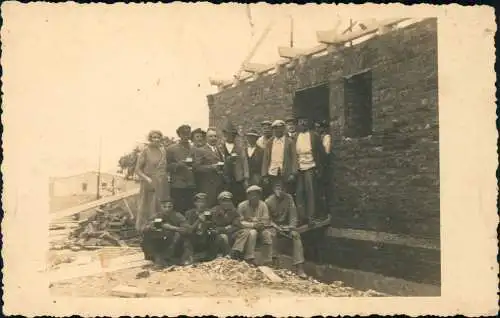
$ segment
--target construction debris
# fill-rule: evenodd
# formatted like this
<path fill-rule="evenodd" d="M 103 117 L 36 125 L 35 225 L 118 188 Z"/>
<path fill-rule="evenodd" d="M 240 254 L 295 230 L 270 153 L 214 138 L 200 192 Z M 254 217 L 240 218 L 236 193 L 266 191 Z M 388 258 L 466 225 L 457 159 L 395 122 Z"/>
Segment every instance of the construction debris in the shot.
<path fill-rule="evenodd" d="M 283 280 L 280 276 L 276 275 L 272 269 L 266 266 L 259 266 L 258 269 L 272 282 L 282 282 Z"/>
<path fill-rule="evenodd" d="M 344 286 L 342 282 L 338 281 L 328 284 L 320 282 L 312 278 L 306 279 L 302 279 L 290 270 L 282 269 L 273 269 L 264 266 L 256 267 L 243 262 L 224 258 L 220 258 L 209 262 L 197 264 L 196 266 L 176 266 L 171 271 L 182 272 L 189 274 L 196 272 L 200 273 L 215 281 L 227 281 L 248 286 L 265 286 L 269 288 L 290 290 L 298 294 L 317 296 L 334 297 L 355 297 L 378 296 L 388 296 L 372 290 L 364 291 L 356 290 L 350 287 Z"/>
<path fill-rule="evenodd" d="M 120 285 L 111 290 L 111 296 L 130 298 L 135 298 L 146 297 L 147 293 L 145 290 L 132 286 Z"/>

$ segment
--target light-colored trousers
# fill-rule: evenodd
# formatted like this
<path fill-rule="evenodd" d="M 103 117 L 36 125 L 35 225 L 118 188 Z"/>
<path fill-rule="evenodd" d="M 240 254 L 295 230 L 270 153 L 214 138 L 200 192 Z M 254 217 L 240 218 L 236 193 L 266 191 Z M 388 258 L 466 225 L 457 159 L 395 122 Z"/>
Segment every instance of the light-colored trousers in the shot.
<path fill-rule="evenodd" d="M 299 233 L 295 231 L 291 231 L 288 233 L 291 238 L 293 246 L 292 258 L 293 264 L 294 265 L 300 264 L 304 263 L 304 251 L 302 241 Z M 275 236 L 279 235 L 279 233 L 276 229 L 273 228 L 269 230 L 271 232 L 273 245 L 273 251 L 277 251 L 277 237 Z M 273 254 L 273 257 L 277 257 L 277 255 Z"/>
<path fill-rule="evenodd" d="M 264 263 L 272 262 L 272 234 L 270 229 L 265 229 L 261 231 L 257 231 L 256 229 L 245 228 L 238 231 L 235 235 L 235 241 L 233 245 L 232 249 L 239 252 L 244 253 L 244 258 L 248 260 L 255 259 L 255 249 L 258 238 L 262 243 L 262 258 Z"/>

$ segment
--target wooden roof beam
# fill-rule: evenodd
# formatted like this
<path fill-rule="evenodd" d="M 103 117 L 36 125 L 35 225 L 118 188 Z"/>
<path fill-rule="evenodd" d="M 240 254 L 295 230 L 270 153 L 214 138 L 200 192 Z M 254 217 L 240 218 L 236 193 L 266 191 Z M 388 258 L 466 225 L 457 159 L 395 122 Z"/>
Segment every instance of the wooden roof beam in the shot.
<path fill-rule="evenodd" d="M 261 64 L 257 63 L 245 63 L 243 67 L 243 70 L 246 72 L 254 74 L 257 73 L 257 74 L 264 73 L 268 71 L 269 71 L 275 67 L 274 65 Z"/>
<path fill-rule="evenodd" d="M 278 47 L 278 52 L 280 56 L 280 57 L 290 59 L 298 58 L 299 56 L 304 55 L 305 51 L 306 50 L 296 48 L 286 47 Z"/>
<path fill-rule="evenodd" d="M 390 19 L 386 19 L 379 21 L 372 19 L 358 22 L 354 25 L 360 27 L 357 31 L 342 33 L 344 34 L 340 34 L 335 30 L 321 31 L 317 31 L 316 34 L 317 38 L 320 43 L 337 45 L 341 45 L 345 43 L 350 41 L 355 40 L 366 35 L 376 32 L 380 29 L 387 30 L 387 27 L 392 27 L 401 22 L 410 19 L 408 18 L 394 18 Z"/>

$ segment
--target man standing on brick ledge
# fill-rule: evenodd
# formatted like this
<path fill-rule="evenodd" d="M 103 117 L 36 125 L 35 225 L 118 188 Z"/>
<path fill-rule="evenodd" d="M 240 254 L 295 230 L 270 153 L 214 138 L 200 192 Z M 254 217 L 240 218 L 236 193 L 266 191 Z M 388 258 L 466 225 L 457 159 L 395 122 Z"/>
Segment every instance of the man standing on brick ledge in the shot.
<path fill-rule="evenodd" d="M 247 157 L 245 150 L 240 143 L 234 141 L 237 135 L 237 131 L 230 121 L 223 130 L 224 136 L 224 141 L 220 146 L 220 152 L 223 154 L 224 160 L 223 174 L 224 178 L 224 188 L 233 194 L 233 203 L 236 205 L 245 200 L 246 195 L 245 191 L 248 186 L 249 175 L 249 171 Z"/>
<path fill-rule="evenodd" d="M 297 123 L 295 118 L 292 116 L 288 116 L 285 121 L 286 125 L 287 134 L 289 138 L 294 139 L 296 136 L 296 127 Z"/>
<path fill-rule="evenodd" d="M 257 145 L 263 149 L 266 147 L 267 143 L 272 136 L 272 122 L 266 120 L 261 122 L 262 131 L 263 135 L 257 140 Z"/>
<path fill-rule="evenodd" d="M 264 151 L 262 167 L 262 172 L 264 187 L 264 194 L 266 197 L 270 195 L 272 191 L 272 185 L 275 179 L 282 179 L 286 186 L 285 185 L 287 191 L 293 191 L 293 184 L 297 170 L 297 158 L 293 141 L 285 133 L 285 123 L 281 120 L 277 120 L 272 124 L 273 132 L 273 136 L 269 141 Z"/>
<path fill-rule="evenodd" d="M 301 221 L 305 221 L 310 225 L 314 225 L 314 218 L 320 214 L 316 210 L 320 205 L 317 204 L 319 199 L 319 181 L 323 172 L 325 154 L 320 136 L 315 132 L 310 130 L 308 118 L 302 117 L 298 119 L 298 132 L 295 141 L 295 147 L 298 163 L 298 168 L 296 194 L 296 199 L 297 207 Z"/>
<path fill-rule="evenodd" d="M 176 131 L 180 139 L 179 142 L 168 147 L 166 151 L 167 161 L 167 169 L 170 174 L 171 190 L 171 196 L 174 202 L 174 206 L 175 210 L 183 214 L 188 210 L 192 208 L 193 201 L 192 199 L 195 194 L 196 187 L 193 170 L 193 167 L 195 155 L 195 149 L 190 143 L 191 131 L 191 127 L 187 125 L 182 125 Z"/>

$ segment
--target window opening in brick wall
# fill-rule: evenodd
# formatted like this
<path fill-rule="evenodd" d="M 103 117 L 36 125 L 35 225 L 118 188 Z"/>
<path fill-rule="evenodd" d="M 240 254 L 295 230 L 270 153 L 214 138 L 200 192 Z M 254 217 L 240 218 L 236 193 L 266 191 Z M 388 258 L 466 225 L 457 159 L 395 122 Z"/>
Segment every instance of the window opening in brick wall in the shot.
<path fill-rule="evenodd" d="M 372 134 L 372 74 L 371 70 L 367 70 L 344 78 L 344 105 L 345 127 L 345 135 L 348 137 L 364 137 Z"/>
<path fill-rule="evenodd" d="M 293 105 L 293 111 L 295 115 L 302 116 L 308 118 L 311 123 L 319 121 L 325 121 L 329 122 L 330 118 L 330 91 L 329 84 L 325 83 L 320 85 L 304 89 L 298 90 L 295 93 Z"/>

